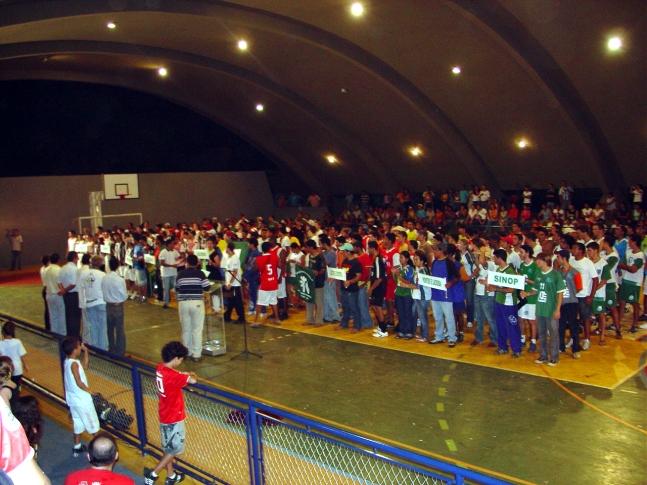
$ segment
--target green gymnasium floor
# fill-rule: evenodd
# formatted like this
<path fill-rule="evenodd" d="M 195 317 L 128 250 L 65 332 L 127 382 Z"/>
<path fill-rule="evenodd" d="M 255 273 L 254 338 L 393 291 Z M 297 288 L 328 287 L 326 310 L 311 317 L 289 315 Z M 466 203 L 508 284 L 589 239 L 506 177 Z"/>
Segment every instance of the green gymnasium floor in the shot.
<path fill-rule="evenodd" d="M 361 343 L 295 331 L 297 323 L 293 321 L 290 329 L 270 326 L 249 330 L 251 350 L 262 353 L 263 359 L 231 360 L 242 348 L 242 325 L 227 324 L 228 353 L 223 356 L 206 358 L 198 364 L 186 363 L 204 379 L 284 406 L 457 461 L 473 464 L 533 483 L 647 484 L 647 389 L 638 371 L 614 388 L 581 384 L 395 350 Z M 177 310 L 163 310 L 158 305 L 129 303 L 126 309 L 128 353 L 157 362 L 159 350 L 166 341 L 180 338 Z M 39 285 L 13 285 L 4 283 L 0 288 L 0 311 L 42 325 L 42 304 Z"/>

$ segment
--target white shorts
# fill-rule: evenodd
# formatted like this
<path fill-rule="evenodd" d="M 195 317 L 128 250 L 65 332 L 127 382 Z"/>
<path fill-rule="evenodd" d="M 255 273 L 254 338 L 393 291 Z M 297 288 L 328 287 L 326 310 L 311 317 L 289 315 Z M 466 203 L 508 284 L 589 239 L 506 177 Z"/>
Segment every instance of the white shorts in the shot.
<path fill-rule="evenodd" d="M 280 283 L 278 289 L 277 298 L 287 298 L 287 290 L 286 279 L 283 279 Z"/>
<path fill-rule="evenodd" d="M 259 289 L 258 291 L 257 304 L 261 306 L 275 305 L 278 303 L 277 296 L 277 290 L 268 291 Z"/>
<path fill-rule="evenodd" d="M 70 405 L 70 411 L 73 422 L 73 430 L 74 434 L 80 434 L 85 431 L 90 434 L 94 434 L 98 432 L 100 428 L 99 420 L 94 406 L 91 402 L 89 405 Z"/>
<path fill-rule="evenodd" d="M 536 304 L 531 304 L 527 303 L 519 309 L 518 313 L 518 317 L 529 320 L 535 320 L 536 318 Z"/>

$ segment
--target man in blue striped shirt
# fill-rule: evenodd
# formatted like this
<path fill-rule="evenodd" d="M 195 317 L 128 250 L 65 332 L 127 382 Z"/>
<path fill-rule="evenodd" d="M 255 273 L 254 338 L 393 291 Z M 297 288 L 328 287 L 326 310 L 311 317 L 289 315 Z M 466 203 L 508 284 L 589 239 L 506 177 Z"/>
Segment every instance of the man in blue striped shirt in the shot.
<path fill-rule="evenodd" d="M 178 273 L 175 287 L 182 330 L 182 342 L 189 350 L 189 357 L 195 362 L 200 361 L 202 352 L 202 336 L 205 317 L 204 293 L 210 288 L 210 283 L 198 266 L 198 257 L 192 254 L 186 258 L 187 267 Z"/>

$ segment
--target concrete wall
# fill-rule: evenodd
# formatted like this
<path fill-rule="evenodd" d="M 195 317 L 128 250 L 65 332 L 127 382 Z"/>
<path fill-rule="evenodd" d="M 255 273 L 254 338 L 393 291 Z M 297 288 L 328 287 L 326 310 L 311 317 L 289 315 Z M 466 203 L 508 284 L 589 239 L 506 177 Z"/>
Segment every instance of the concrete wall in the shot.
<path fill-rule="evenodd" d="M 213 216 L 228 217 L 244 213 L 252 216 L 273 214 L 272 195 L 264 172 L 201 172 L 197 173 L 152 173 L 139 175 L 139 199 L 103 201 L 103 215 L 121 213 L 142 212 L 145 219 L 153 223 L 190 221 Z M 64 255 L 67 229 L 78 228 L 77 218 L 89 214 L 88 192 L 104 190 L 102 175 L 0 178 L 0 227 L 3 237 L 7 228 L 20 228 L 24 238 L 23 265 L 37 264 L 41 256 L 56 251 Z M 4 238 L 0 255 L 0 268 L 7 268 L 10 262 L 10 250 L 8 241 Z M 129 221 L 137 222 L 137 218 L 104 219 L 104 226 L 121 225 Z"/>

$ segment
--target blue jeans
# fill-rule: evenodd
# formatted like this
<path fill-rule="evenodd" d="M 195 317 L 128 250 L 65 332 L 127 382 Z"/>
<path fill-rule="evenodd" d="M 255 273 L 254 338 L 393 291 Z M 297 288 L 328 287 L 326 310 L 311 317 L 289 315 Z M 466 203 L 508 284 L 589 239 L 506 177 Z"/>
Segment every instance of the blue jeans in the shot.
<path fill-rule="evenodd" d="M 429 329 L 428 310 L 430 301 L 421 299 L 419 300 L 414 299 L 413 301 L 414 321 L 416 316 L 419 319 L 421 327 L 421 332 L 420 336 L 426 340 L 429 338 Z"/>
<path fill-rule="evenodd" d="M 326 281 L 324 287 L 324 315 L 323 317 L 325 321 L 339 321 L 340 319 L 338 308 L 337 296 L 336 292 L 337 286 L 337 280 L 332 280 L 330 281 Z"/>
<path fill-rule="evenodd" d="M 475 319 L 476 326 L 475 335 L 475 340 L 482 342 L 484 339 L 484 324 L 486 320 L 490 328 L 489 335 L 491 341 L 497 343 L 497 327 L 494 318 L 494 298 L 486 295 L 474 295 Z"/>
<path fill-rule="evenodd" d="M 341 291 L 342 309 L 342 316 L 340 326 L 344 328 L 348 328 L 350 319 L 353 319 L 354 328 L 359 329 L 361 328 L 361 321 L 358 306 L 358 292 Z"/>
<path fill-rule="evenodd" d="M 109 348 L 107 332 L 107 321 L 106 304 L 101 304 L 86 308 L 89 341 L 90 345 L 103 350 L 107 351 Z"/>
<path fill-rule="evenodd" d="M 165 305 L 168 305 L 170 301 L 170 290 L 175 288 L 176 278 L 175 274 L 172 276 L 168 276 L 162 277 L 163 291 L 163 300 Z"/>
<path fill-rule="evenodd" d="M 415 332 L 415 322 L 413 316 L 413 301 L 411 297 L 395 295 L 395 302 L 399 320 L 398 333 L 407 336 L 413 336 Z"/>
<path fill-rule="evenodd" d="M 252 279 L 248 281 L 249 299 L 248 312 L 254 312 L 256 308 L 256 303 L 258 295 L 259 281 L 255 279 Z"/>
<path fill-rule="evenodd" d="M 466 302 L 467 322 L 474 322 L 475 304 L 475 293 L 474 295 L 475 287 L 475 280 L 470 280 L 464 283 Z"/>
<path fill-rule="evenodd" d="M 361 327 L 357 328 L 372 328 L 373 324 L 369 311 L 369 304 L 367 292 L 366 287 L 361 287 L 358 292 L 358 307 L 360 318 L 361 323 Z"/>
<path fill-rule="evenodd" d="M 494 302 L 495 314 L 498 336 L 498 349 L 508 352 L 508 339 L 510 347 L 514 353 L 521 353 L 521 336 L 519 322 L 517 315 L 517 309 L 516 305 L 506 305 Z"/>
<path fill-rule="evenodd" d="M 456 327 L 453 309 L 453 303 L 450 301 L 440 301 L 432 300 L 432 310 L 436 324 L 435 333 L 435 340 L 444 340 L 445 334 L 450 342 L 456 342 Z"/>

